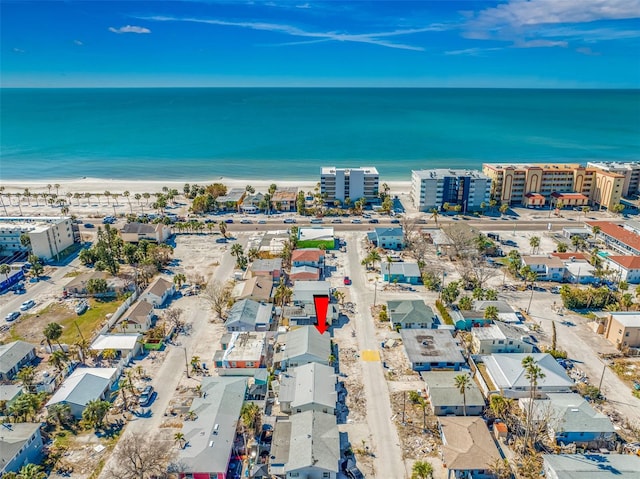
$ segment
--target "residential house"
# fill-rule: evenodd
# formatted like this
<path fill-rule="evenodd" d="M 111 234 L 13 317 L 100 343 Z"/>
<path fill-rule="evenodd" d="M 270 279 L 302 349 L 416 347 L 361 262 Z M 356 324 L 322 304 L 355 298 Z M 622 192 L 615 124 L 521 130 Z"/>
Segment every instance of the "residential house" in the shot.
<path fill-rule="evenodd" d="M 640 468 L 640 457 L 624 454 L 600 454 L 543 454 L 543 470 L 545 479 L 638 479 Z"/>
<path fill-rule="evenodd" d="M 123 280 L 117 277 L 113 277 L 106 272 L 96 271 L 91 271 L 87 272 L 81 273 L 70 280 L 67 284 L 63 286 L 63 296 L 84 296 L 88 295 L 87 286 L 90 280 L 104 279 L 107 283 L 107 293 L 101 293 L 100 296 L 112 296 L 122 292 L 125 290 L 125 284 Z"/>
<path fill-rule="evenodd" d="M 615 442 L 616 436 L 614 427 L 608 416 L 594 410 L 591 406 L 581 395 L 574 393 L 549 393 L 546 399 L 534 399 L 532 414 L 532 422 L 546 424 L 547 432 L 551 440 L 559 444 L 575 443 L 583 447 L 598 448 L 605 447 L 607 443 Z M 524 413 L 528 414 L 530 402 L 530 398 L 520 398 L 519 403 Z"/>
<path fill-rule="evenodd" d="M 438 421 L 443 444 L 442 449 L 442 457 L 443 465 L 448 469 L 447 478 L 465 479 L 471 477 L 475 479 L 493 478 L 492 466 L 501 456 L 483 418 L 479 417 L 439 417 Z"/>
<path fill-rule="evenodd" d="M 297 209 L 296 200 L 297 202 L 298 188 L 296 187 L 283 187 L 276 189 L 271 198 L 271 205 L 273 210 L 285 212 L 296 211 Z"/>
<path fill-rule="evenodd" d="M 299 281 L 293 286 L 292 301 L 295 305 L 313 304 L 315 295 L 327 296 L 331 297 L 331 284 L 327 281 Z"/>
<path fill-rule="evenodd" d="M 413 370 L 418 371 L 443 370 L 453 370 L 458 371 L 467 364 L 458 345 L 449 330 L 429 329 L 431 330 L 413 329 L 401 329 L 400 333 L 404 346 L 406 354 Z"/>
<path fill-rule="evenodd" d="M 589 221 L 585 223 L 593 229 L 593 227 L 598 227 L 599 231 L 595 238 L 602 240 L 608 249 L 612 249 L 618 252 L 622 255 L 629 255 L 640 256 L 640 236 L 634 228 L 606 221 Z"/>
<path fill-rule="evenodd" d="M 322 334 L 313 326 L 304 326 L 291 330 L 284 335 L 278 338 L 278 343 L 275 347 L 280 349 L 274 355 L 274 365 L 281 370 L 287 369 L 314 362 L 326 365 L 329 365 L 329 360 L 332 353 L 330 336 L 328 332 Z"/>
<path fill-rule="evenodd" d="M 551 255 L 523 255 L 521 258 L 522 262 L 522 266 L 529 266 L 533 272 L 537 273 L 537 280 L 542 281 L 562 281 L 565 273 L 565 265 L 561 259 Z"/>
<path fill-rule="evenodd" d="M 402 250 L 405 246 L 405 241 L 402 227 L 377 227 L 371 232 L 367 233 L 369 241 L 375 246 L 381 248 L 395 250 Z"/>
<path fill-rule="evenodd" d="M 159 308 L 175 294 L 175 284 L 161 277 L 159 277 L 154 282 L 149 285 L 141 295 L 139 299 L 142 301 L 146 301 L 153 305 L 154 308 Z"/>
<path fill-rule="evenodd" d="M 289 280 L 293 283 L 299 281 L 319 281 L 321 276 L 320 269 L 315 267 L 307 266 L 293 266 L 290 271 L 289 276 Z"/>
<path fill-rule="evenodd" d="M 239 211 L 240 206 L 246 193 L 246 190 L 242 188 L 232 188 L 224 195 L 218 196 L 215 200 L 217 206 L 219 210 L 224 211 Z"/>
<path fill-rule="evenodd" d="M 437 317 L 431 308 L 425 304 L 423 300 L 391 300 L 387 302 L 387 310 L 390 320 L 392 329 L 431 329 L 437 327 L 438 322 Z"/>
<path fill-rule="evenodd" d="M 456 250 L 454 242 L 449 238 L 447 234 L 438 227 L 435 228 L 432 227 L 428 228 L 422 228 L 420 232 L 424 236 L 426 240 L 430 242 L 435 246 L 437 255 L 451 256 L 456 254 Z"/>
<path fill-rule="evenodd" d="M 448 309 L 456 330 L 470 331 L 472 328 L 488 326 L 493 323 L 493 320 L 484 317 L 484 311 L 479 311 L 474 309 L 470 310 Z"/>
<path fill-rule="evenodd" d="M 35 349 L 33 345 L 24 341 L 19 340 L 0 345 L 0 381 L 5 381 L 13 379 L 17 373 L 21 368 L 30 364 L 36 357 Z"/>
<path fill-rule="evenodd" d="M 334 368 L 318 363 L 309 363 L 288 369 L 280 375 L 280 384 L 278 397 L 281 413 L 294 414 L 309 411 L 316 411 L 334 415 L 337 399 L 337 378 Z"/>
<path fill-rule="evenodd" d="M 201 384 L 201 395 L 193 399 L 190 411 L 195 413 L 194 419 L 184 422 L 181 429 L 186 445 L 178 451 L 178 462 L 181 466 L 179 475 L 181 479 L 219 478 L 234 477 L 227 474 L 230 460 L 234 451 L 234 443 L 241 410 L 244 402 L 247 389 L 247 378 L 231 377 L 203 377 Z"/>
<path fill-rule="evenodd" d="M 217 371 L 220 376 L 253 376 L 257 370 L 266 367 L 267 351 L 267 332 L 234 332 L 223 335 L 221 339 L 221 345 L 222 349 L 215 352 L 213 359 Z"/>
<path fill-rule="evenodd" d="M 614 271 L 618 273 L 617 278 L 618 281 L 625 281 L 630 284 L 636 284 L 640 283 L 640 256 L 621 256 L 613 255 L 606 258 L 608 266 Z"/>
<path fill-rule="evenodd" d="M 300 306 L 296 305 L 289 306 L 285 306 L 282 311 L 282 316 L 285 322 L 290 326 L 317 325 L 317 319 L 315 305 L 311 303 L 306 303 Z M 339 318 L 339 310 L 338 305 L 334 303 L 330 303 L 328 307 L 326 319 L 327 324 L 330 325 Z"/>
<path fill-rule="evenodd" d="M 0 403 L 4 403 L 6 408 L 10 407 L 13 403 L 19 396 L 23 394 L 23 386 L 20 384 L 0 384 Z"/>
<path fill-rule="evenodd" d="M 238 300 L 248 299 L 264 303 L 272 303 L 273 301 L 274 286 L 271 278 L 264 276 L 255 276 L 237 283 L 233 291 L 232 296 Z"/>
<path fill-rule="evenodd" d="M 605 330 L 605 337 L 619 349 L 626 348 L 640 348 L 640 312 L 608 312 L 607 322 Z"/>
<path fill-rule="evenodd" d="M 280 258 L 273 258 L 271 259 L 257 259 L 253 261 L 249 267 L 249 273 L 251 277 L 260 276 L 270 277 L 273 283 L 278 283 L 283 274 L 282 259 Z"/>
<path fill-rule="evenodd" d="M 297 249 L 292 252 L 291 261 L 294 267 L 308 266 L 316 268 L 324 268 L 325 260 L 325 251 L 318 248 L 303 248 L 301 249 Z"/>
<path fill-rule="evenodd" d="M 469 416 L 478 416 L 482 414 L 485 408 L 485 402 L 481 392 L 469 372 L 459 371 L 425 371 L 420 373 L 420 375 L 426 385 L 426 390 L 430 407 L 434 415 L 439 416 L 460 416 L 464 415 Z M 460 375 L 468 375 L 470 380 L 464 398 L 455 382 L 455 378 Z"/>
<path fill-rule="evenodd" d="M 134 305 L 129 308 L 115 326 L 115 331 L 123 333 L 144 333 L 151 329 L 152 323 L 155 316 L 154 310 L 152 305 L 145 301 L 137 301 Z"/>
<path fill-rule="evenodd" d="M 492 384 L 501 395 L 510 398 L 529 397 L 531 386 L 521 362 L 530 355 L 545 376 L 537 380 L 536 395 L 542 397 L 549 393 L 557 393 L 570 392 L 574 383 L 567 375 L 565 369 L 548 353 L 503 353 L 484 356 L 483 359 L 488 377 Z"/>
<path fill-rule="evenodd" d="M 246 194 L 242 201 L 241 207 L 242 213 L 255 213 L 259 212 L 261 203 L 264 201 L 265 195 L 259 192 L 254 194 Z"/>
<path fill-rule="evenodd" d="M 117 368 L 91 368 L 79 367 L 68 377 L 64 381 L 48 402 L 46 403 L 46 407 L 61 403 L 69 405 L 72 415 L 76 418 L 80 419 L 87 404 L 91 401 L 99 399 L 104 400 L 109 400 L 117 378 Z"/>
<path fill-rule="evenodd" d="M 43 456 L 42 449 L 44 444 L 41 432 L 42 423 L 13 423 L 7 422 L 0 425 L 0 477 L 10 472 L 19 472 L 22 467 L 28 464 L 39 464 Z"/>
<path fill-rule="evenodd" d="M 564 261 L 565 267 L 565 280 L 571 283 L 578 284 L 592 284 L 600 281 L 596 274 L 597 268 L 585 260 L 581 261 L 577 260 Z"/>
<path fill-rule="evenodd" d="M 261 331 L 266 331 L 270 329 L 273 309 L 273 305 L 269 303 L 261 303 L 248 299 L 244 299 L 234 303 L 230 310 L 225 325 L 228 332 Z"/>
<path fill-rule="evenodd" d="M 122 334 L 101 334 L 94 340 L 90 347 L 91 350 L 101 353 L 108 350 L 112 350 L 116 352 L 116 359 L 123 359 L 128 362 L 134 359 L 141 351 L 142 334 L 137 333 L 126 333 Z"/>
<path fill-rule="evenodd" d="M 472 353 L 477 354 L 508 353 L 530 353 L 534 351 L 535 346 L 529 342 L 530 336 L 526 331 L 519 327 L 497 321 L 496 323 L 483 327 L 471 328 L 472 342 Z"/>
<path fill-rule="evenodd" d="M 383 280 L 389 282 L 406 283 L 416 285 L 421 283 L 421 274 L 417 263 L 409 262 L 385 262 L 387 261 L 381 263 L 381 271 L 383 278 Z"/>
<path fill-rule="evenodd" d="M 159 243 L 163 243 L 167 241 L 171 235 L 171 228 L 162 223 L 158 223 L 154 224 L 150 223 L 144 223 L 132 222 L 124 225 L 124 226 L 120 231 L 120 236 L 125 243 L 137 243 L 143 240 Z"/>
<path fill-rule="evenodd" d="M 500 300 L 491 301 L 489 300 L 478 300 L 473 302 L 472 307 L 472 311 L 463 313 L 466 319 L 472 321 L 468 323 L 471 327 L 484 326 L 491 323 L 479 320 L 484 319 L 486 309 L 491 306 L 495 307 L 498 313 L 497 318 L 498 321 L 506 323 L 519 323 L 524 321 L 524 316 L 519 312 L 514 310 L 507 302 Z"/>
<path fill-rule="evenodd" d="M 330 414 L 310 410 L 285 418 L 279 418 L 276 422 L 272 442 L 269 472 L 272 476 L 282 479 L 304 478 L 309 479 L 337 479 L 339 470 L 340 452 L 340 441 L 336 417 Z"/>

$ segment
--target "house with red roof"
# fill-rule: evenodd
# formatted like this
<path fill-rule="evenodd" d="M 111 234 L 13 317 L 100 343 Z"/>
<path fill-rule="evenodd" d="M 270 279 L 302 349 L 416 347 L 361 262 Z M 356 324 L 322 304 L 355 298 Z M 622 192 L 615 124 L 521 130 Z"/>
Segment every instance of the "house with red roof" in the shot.
<path fill-rule="evenodd" d="M 602 240 L 608 248 L 617 251 L 623 255 L 631 255 L 640 256 L 640 235 L 633 230 L 625 228 L 624 225 L 614 223 L 607 221 L 590 221 L 585 223 L 592 228 L 597 227 L 598 229 L 597 238 Z"/>
<path fill-rule="evenodd" d="M 293 250 L 291 260 L 292 266 L 297 267 L 307 266 L 316 268 L 320 268 L 324 267 L 325 251 L 318 248 L 303 248 Z"/>
<path fill-rule="evenodd" d="M 610 268 L 618 273 L 619 281 L 625 281 L 631 284 L 640 284 L 640 256 L 625 255 L 625 256 L 607 256 L 607 262 Z"/>

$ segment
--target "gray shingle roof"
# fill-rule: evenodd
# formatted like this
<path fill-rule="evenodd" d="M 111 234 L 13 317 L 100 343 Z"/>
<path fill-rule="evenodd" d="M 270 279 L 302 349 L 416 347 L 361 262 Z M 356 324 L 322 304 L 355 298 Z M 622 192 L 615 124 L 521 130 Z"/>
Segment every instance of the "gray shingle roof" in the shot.
<path fill-rule="evenodd" d="M 8 344 L 0 345 L 0 373 L 5 374 L 12 369 L 26 356 L 35 349 L 33 345 L 24 341 L 19 340 Z"/>
<path fill-rule="evenodd" d="M 408 324 L 406 323 L 425 323 L 432 324 L 435 316 L 433 310 L 421 300 L 392 300 L 387 302 L 387 306 L 392 323 Z"/>
<path fill-rule="evenodd" d="M 242 324 L 246 324 L 251 328 L 255 329 L 256 325 L 266 325 L 270 323 L 272 308 L 271 304 L 265 304 L 249 299 L 245 299 L 237 302 L 232 306 L 225 324 L 227 328 Z"/>
<path fill-rule="evenodd" d="M 615 432 L 613 425 L 608 416 L 593 409 L 589 403 L 581 396 L 575 393 L 547 393 L 547 400 L 534 400 L 534 417 L 544 418 L 548 407 L 550 407 L 554 418 L 554 427 L 555 431 L 580 432 L 611 433 Z M 522 399 L 523 403 L 528 404 L 529 398 Z"/>
<path fill-rule="evenodd" d="M 236 429 L 245 395 L 247 384 L 247 378 L 239 377 L 205 377 L 202 381 L 202 387 L 203 397 L 194 399 L 190 410 L 195 412 L 197 416 L 195 420 L 183 422 L 182 432 L 189 446 L 179 451 L 179 462 L 185 466 L 184 472 L 219 473 L 226 473 L 227 468 L 234 441 Z"/>
<path fill-rule="evenodd" d="M 443 438 L 443 457 L 445 462 L 450 470 L 467 470 L 488 469 L 495 460 L 500 458 L 500 454 L 483 419 L 479 417 L 440 417 L 438 420 L 440 424 Z"/>
<path fill-rule="evenodd" d="M 442 407 L 446 406 L 459 407 L 463 407 L 464 399 L 458 388 L 455 385 L 455 377 L 461 374 L 469 374 L 469 373 L 457 371 L 434 371 L 432 372 L 421 372 L 420 375 L 427 385 L 429 393 L 429 398 L 434 407 Z M 466 392 L 466 406 L 485 406 L 485 402 L 480 390 L 472 379 Z"/>
<path fill-rule="evenodd" d="M 332 367 L 317 363 L 310 363 L 293 368 L 288 369 L 281 379 L 280 398 L 281 401 L 290 401 L 292 410 L 293 408 L 314 404 L 335 408 L 337 399 L 336 386 L 337 378 Z"/>
<path fill-rule="evenodd" d="M 385 275 L 390 273 L 392 275 L 402 275 L 406 277 L 420 277 L 420 271 L 417 263 L 409 262 L 381 262 L 381 273 Z"/>
<path fill-rule="evenodd" d="M 331 348 L 330 344 L 331 340 L 328 331 L 321 335 L 314 326 L 303 326 L 297 329 L 289 331 L 286 335 L 286 346 L 283 352 L 283 358 L 287 360 L 304 355 L 314 356 L 319 359 L 319 362 L 326 362 L 331 352 Z"/>
<path fill-rule="evenodd" d="M 61 386 L 47 403 L 48 406 L 62 402 L 84 406 L 89 402 L 99 398 L 108 388 L 116 373 L 116 368 L 78 368 L 63 382 Z"/>
<path fill-rule="evenodd" d="M 145 223 L 132 222 L 124 225 L 121 231 L 126 234 L 132 233 L 137 234 L 152 234 L 156 232 L 157 224 Z"/>
<path fill-rule="evenodd" d="M 268 272 L 277 271 L 282 269 L 282 258 L 274 258 L 272 259 L 257 259 L 252 263 L 250 267 L 250 271 L 254 272 L 263 271 Z"/>
<path fill-rule="evenodd" d="M 15 457 L 18 452 L 41 426 L 41 423 L 7 423 L 0 425 L 0 471 L 10 461 Z"/>
<path fill-rule="evenodd" d="M 640 468 L 640 457 L 623 454 L 609 454 L 605 455 L 593 454 L 572 454 L 548 455 L 544 454 L 543 459 L 545 468 L 556 474 L 556 477 L 564 479 L 638 479 Z"/>
<path fill-rule="evenodd" d="M 329 471 L 338 472 L 340 452 L 339 434 L 335 416 L 320 412 L 308 411 L 291 416 L 288 420 L 291 424 L 290 447 L 289 459 L 285 467 L 288 472 L 308 467 L 313 467 Z"/>

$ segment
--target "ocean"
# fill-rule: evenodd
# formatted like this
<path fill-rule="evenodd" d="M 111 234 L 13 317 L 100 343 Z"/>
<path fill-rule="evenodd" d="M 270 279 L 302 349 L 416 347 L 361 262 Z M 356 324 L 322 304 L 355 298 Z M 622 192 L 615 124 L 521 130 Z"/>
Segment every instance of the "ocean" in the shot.
<path fill-rule="evenodd" d="M 4 180 L 73 179 L 84 177 L 151 180 L 211 179 L 220 176 L 253 179 L 318 179 L 321 166 L 377 166 L 383 181 L 410 180 L 411 170 L 438 167 L 479 168 L 483 162 L 508 163 L 640 159 L 640 90 L 409 89 L 341 88 L 125 88 L 121 89 L 0 89 L 0 178 Z"/>

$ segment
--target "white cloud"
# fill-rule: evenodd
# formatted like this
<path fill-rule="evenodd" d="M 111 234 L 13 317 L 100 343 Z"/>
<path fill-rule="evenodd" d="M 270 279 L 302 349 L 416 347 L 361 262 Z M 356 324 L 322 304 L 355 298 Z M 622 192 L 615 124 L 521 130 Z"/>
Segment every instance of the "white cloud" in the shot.
<path fill-rule="evenodd" d="M 13 50 L 13 52 L 18 53 L 26 53 L 26 51 L 25 50 L 20 48 L 14 47 Z"/>
<path fill-rule="evenodd" d="M 308 3 L 306 3 L 302 4 L 296 5 L 296 8 L 303 9 L 310 9 L 311 7 L 312 6 Z"/>
<path fill-rule="evenodd" d="M 162 16 L 152 16 L 150 17 L 139 17 L 146 20 L 194 22 L 222 26 L 244 28 L 253 30 L 274 32 L 296 37 L 313 38 L 314 42 L 327 41 L 362 43 L 371 44 L 391 48 L 418 51 L 424 51 L 423 47 L 387 41 L 383 38 L 407 35 L 431 31 L 439 31 L 443 28 L 440 24 L 422 28 L 404 29 L 382 32 L 359 34 L 352 34 L 337 32 L 315 32 L 307 31 L 291 25 L 260 22 L 236 22 L 213 19 L 189 18 Z M 289 44 L 303 44 L 312 42 L 294 42 Z"/>
<path fill-rule="evenodd" d="M 82 41 L 78 40 L 74 40 L 73 43 L 78 46 L 82 46 L 85 44 Z"/>
<path fill-rule="evenodd" d="M 483 54 L 487 52 L 492 51 L 503 50 L 499 47 L 489 48 L 474 47 L 472 48 L 463 49 L 459 50 L 445 51 L 444 54 L 450 56 L 454 55 L 455 56 L 459 55 L 476 56 L 483 56 Z"/>
<path fill-rule="evenodd" d="M 601 54 L 600 52 L 596 52 L 591 49 L 592 48 L 586 47 L 579 47 L 581 48 L 576 48 L 576 51 L 584 55 L 591 56 L 600 56 Z"/>
<path fill-rule="evenodd" d="M 109 27 L 109 31 L 114 33 L 121 34 L 126 33 L 147 34 L 151 33 L 151 30 L 147 28 L 138 26 L 127 25 L 119 28 Z"/>
<path fill-rule="evenodd" d="M 564 41 L 556 41 L 540 39 L 535 39 L 537 40 L 532 40 L 514 43 L 514 47 L 519 48 L 529 48 L 552 47 L 560 47 L 565 48 L 568 46 L 568 42 Z"/>

